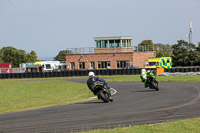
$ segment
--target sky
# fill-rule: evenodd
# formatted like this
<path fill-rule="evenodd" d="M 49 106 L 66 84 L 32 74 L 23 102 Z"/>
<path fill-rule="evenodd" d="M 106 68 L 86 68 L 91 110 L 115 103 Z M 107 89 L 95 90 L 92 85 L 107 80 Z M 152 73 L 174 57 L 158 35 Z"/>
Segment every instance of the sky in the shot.
<path fill-rule="evenodd" d="M 151 40 L 155 43 L 160 43 L 173 45 L 177 43 L 177 41 L 182 39 L 188 41 L 189 27 L 190 20 L 193 24 L 192 42 L 197 45 L 197 42 L 200 42 L 200 0 L 0 0 L 0 49 L 4 47 L 10 46 L 30 52 L 33 49 L 39 57 L 54 57 L 62 50 L 69 48 L 94 47 L 94 37 L 130 36 L 133 36 L 133 45 L 136 46 L 144 40 Z"/>

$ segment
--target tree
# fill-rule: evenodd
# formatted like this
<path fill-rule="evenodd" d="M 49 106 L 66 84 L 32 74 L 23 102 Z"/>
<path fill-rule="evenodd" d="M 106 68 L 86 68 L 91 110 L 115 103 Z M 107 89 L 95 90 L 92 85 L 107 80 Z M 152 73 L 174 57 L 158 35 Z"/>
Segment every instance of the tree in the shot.
<path fill-rule="evenodd" d="M 154 42 L 153 44 L 152 40 L 143 40 L 142 42 L 138 44 L 138 50 L 141 51 L 153 51 L 154 49 Z"/>
<path fill-rule="evenodd" d="M 197 51 L 195 51 L 196 48 L 194 44 L 186 42 L 187 41 L 181 40 L 176 41 L 179 43 L 172 45 L 172 55 L 173 53 L 172 57 L 173 65 L 176 66 L 190 66 L 191 64 L 191 62 L 195 62 L 197 60 L 198 56 Z"/>
<path fill-rule="evenodd" d="M 1 50 L 0 48 L 0 63 L 3 63 Z"/>
<path fill-rule="evenodd" d="M 171 45 L 167 44 L 163 44 L 160 43 L 156 44 L 155 45 L 156 57 L 171 57 L 172 53 Z"/>
<path fill-rule="evenodd" d="M 197 57 L 195 59 L 194 65 L 198 65 L 199 67 L 200 63 L 200 42 L 198 42 L 198 46 L 196 47 L 196 51 L 195 51 L 197 55 Z"/>
<path fill-rule="evenodd" d="M 54 60 L 62 61 L 66 61 L 66 55 L 68 54 L 72 54 L 72 51 L 70 50 L 62 50 L 62 52 L 61 50 L 55 58 L 54 56 Z"/>
<path fill-rule="evenodd" d="M 19 64 L 27 62 L 33 62 L 37 61 L 37 56 L 35 52 L 33 51 L 29 52 L 31 53 L 25 54 L 27 53 L 23 50 L 19 50 L 13 47 L 9 46 L 10 47 L 4 47 L 0 50 L 0 54 L 3 62 L 8 63 L 12 63 L 13 65 L 13 67 L 19 67 Z"/>
<path fill-rule="evenodd" d="M 31 51 L 31 52 L 26 54 L 26 62 L 36 62 L 38 59 L 38 57 L 35 51 Z"/>
<path fill-rule="evenodd" d="M 196 51 L 199 52 L 200 52 L 200 42 L 198 42 L 198 46 L 196 47 Z"/>
<path fill-rule="evenodd" d="M 15 48 L 10 46 L 8 47 L 4 47 L 1 49 L 1 53 L 3 62 L 8 63 L 12 63 L 13 65 L 13 67 L 18 67 L 20 63 L 25 61 L 25 57 L 26 53 L 24 50 L 18 50 Z"/>

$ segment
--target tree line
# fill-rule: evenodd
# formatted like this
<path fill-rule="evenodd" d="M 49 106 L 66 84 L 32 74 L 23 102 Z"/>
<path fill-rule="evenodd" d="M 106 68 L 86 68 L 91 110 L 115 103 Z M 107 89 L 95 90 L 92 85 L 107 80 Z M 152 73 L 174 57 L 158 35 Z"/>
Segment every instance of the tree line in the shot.
<path fill-rule="evenodd" d="M 35 51 L 31 51 L 30 53 L 26 53 L 26 51 L 25 50 L 17 49 L 13 47 L 9 46 L 10 47 L 4 47 L 1 49 L 0 50 L 0 62 L 3 63 L 12 63 L 13 67 L 19 67 L 19 64 L 29 62 L 36 62 L 38 59 L 38 57 Z"/>
<path fill-rule="evenodd" d="M 190 65 L 196 66 L 200 66 L 200 43 L 199 41 L 196 47 L 196 45 L 192 43 L 188 43 L 187 41 L 182 40 L 178 40 L 176 44 L 172 45 L 166 44 L 157 43 L 157 44 L 152 42 L 152 40 L 145 40 L 138 44 L 138 47 L 144 46 L 149 46 L 153 47 L 156 53 L 156 57 L 172 57 L 172 65 L 173 67 L 180 66 L 192 66 Z"/>
<path fill-rule="evenodd" d="M 142 47 L 149 47 L 147 48 L 153 51 L 153 49 L 156 53 L 156 57 L 172 57 L 172 65 L 173 67 L 180 66 L 192 66 L 190 65 L 196 66 L 200 66 L 200 43 L 199 41 L 196 47 L 196 45 L 192 43 L 188 43 L 187 41 L 182 40 L 178 40 L 176 44 L 172 45 L 159 43 L 153 43 L 153 41 L 151 40 L 143 40 L 142 42 L 138 44 L 138 48 L 140 49 Z M 17 49 L 13 47 L 9 46 L 10 47 L 4 47 L 1 49 L 0 50 L 0 62 L 8 63 L 12 63 L 13 65 L 13 67 L 19 67 L 19 64 L 27 62 L 34 62 L 38 61 L 38 57 L 35 51 L 31 51 L 30 53 L 26 53 L 26 51 L 25 50 Z M 66 55 L 68 54 L 72 54 L 72 51 L 68 50 L 61 50 L 54 58 L 54 60 L 65 61 L 66 61 Z"/>

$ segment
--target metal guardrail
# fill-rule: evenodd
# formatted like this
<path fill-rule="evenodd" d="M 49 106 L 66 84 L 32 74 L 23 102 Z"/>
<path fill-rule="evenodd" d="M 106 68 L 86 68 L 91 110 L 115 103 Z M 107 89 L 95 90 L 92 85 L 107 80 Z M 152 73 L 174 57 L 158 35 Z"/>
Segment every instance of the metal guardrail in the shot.
<path fill-rule="evenodd" d="M 95 47 L 84 47 L 82 48 L 67 48 L 66 50 L 70 51 L 69 52 L 69 54 L 90 54 L 95 53 Z M 134 47 L 130 47 L 132 48 L 132 52 L 145 52 L 154 51 L 154 48 L 150 46 L 132 46 Z M 108 53 L 110 50 L 110 49 L 114 49 L 114 51 L 117 51 L 117 49 L 126 48 L 130 48 L 128 47 L 113 47 L 113 48 L 102 48 L 102 51 L 107 53 L 106 50 L 107 49 Z M 98 50 L 101 50 L 101 48 L 98 48 Z"/>

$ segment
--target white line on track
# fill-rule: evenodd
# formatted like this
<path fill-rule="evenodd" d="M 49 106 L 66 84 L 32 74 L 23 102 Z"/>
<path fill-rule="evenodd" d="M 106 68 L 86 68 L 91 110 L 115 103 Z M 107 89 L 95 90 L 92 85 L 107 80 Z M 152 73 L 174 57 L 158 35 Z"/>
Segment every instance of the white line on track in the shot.
<path fill-rule="evenodd" d="M 110 95 L 113 95 L 117 93 L 117 91 L 115 90 L 116 89 L 110 88 L 111 89 L 115 92 Z"/>

